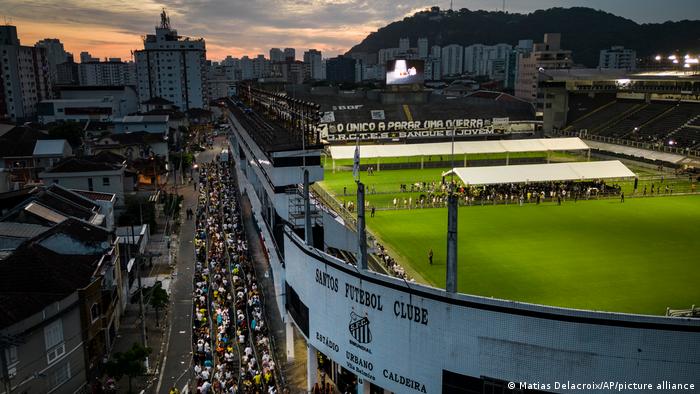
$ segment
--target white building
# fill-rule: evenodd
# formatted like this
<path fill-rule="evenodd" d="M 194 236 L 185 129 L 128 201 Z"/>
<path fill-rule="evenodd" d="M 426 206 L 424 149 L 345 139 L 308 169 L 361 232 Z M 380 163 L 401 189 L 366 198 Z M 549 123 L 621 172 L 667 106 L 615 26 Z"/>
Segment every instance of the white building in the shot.
<path fill-rule="evenodd" d="M 136 70 L 134 62 L 122 62 L 120 58 L 111 58 L 103 62 L 89 62 L 78 64 L 79 83 L 83 86 L 136 86 Z"/>
<path fill-rule="evenodd" d="M 122 118 L 114 119 L 114 133 L 121 133 L 141 131 L 145 131 L 151 133 L 163 133 L 167 135 L 169 128 L 168 123 L 169 119 L 169 115 L 133 115 L 131 116 L 126 116 Z"/>
<path fill-rule="evenodd" d="M 161 17 L 161 24 L 156 29 L 156 35 L 148 34 L 144 40 L 144 49 L 135 52 L 139 98 L 142 103 L 154 97 L 162 97 L 172 102 L 183 111 L 192 108 L 203 108 L 208 107 L 208 102 L 206 84 L 206 49 L 204 40 L 179 36 L 176 30 L 171 28 L 169 18 L 163 10 Z"/>
<path fill-rule="evenodd" d="M 441 48 L 442 72 L 442 76 L 447 76 L 460 75 L 463 71 L 463 58 L 464 50 L 461 45 L 451 44 Z"/>
<path fill-rule="evenodd" d="M 561 33 L 546 33 L 544 36 L 544 42 L 534 44 L 532 51 L 518 54 L 518 59 L 517 74 L 515 86 L 515 96 L 531 102 L 537 101 L 538 80 L 540 71 L 552 69 L 568 69 L 572 67 L 573 63 L 571 51 L 561 49 Z M 538 102 L 537 104 L 538 108 L 544 103 Z"/>
<path fill-rule="evenodd" d="M 401 51 L 400 48 L 383 48 L 378 51 L 378 64 L 385 67 L 387 62 L 390 60 L 394 60 L 397 56 L 398 57 Z"/>
<path fill-rule="evenodd" d="M 428 58 L 429 54 L 428 39 L 424 37 L 418 39 L 417 44 L 417 50 L 418 56 L 420 59 L 424 59 Z"/>
<path fill-rule="evenodd" d="M 476 44 L 465 47 L 464 64 L 464 71 L 477 76 L 488 76 L 493 79 L 502 80 L 505 78 L 505 72 L 508 56 L 512 48 L 511 45 L 501 43 L 492 46 Z"/>
<path fill-rule="evenodd" d="M 304 53 L 304 63 L 309 64 L 310 74 L 310 78 L 316 80 L 322 80 L 323 73 L 322 58 L 322 52 L 315 49 L 310 49 Z"/>
<path fill-rule="evenodd" d="M 236 69 L 234 65 L 213 64 L 208 66 L 207 77 L 208 96 L 213 99 L 232 96 L 235 95 L 236 83 L 239 79 L 237 77 Z"/>
<path fill-rule="evenodd" d="M 410 48 L 410 42 L 409 38 L 400 38 L 399 43 L 399 50 L 402 52 L 407 52 Z"/>
<path fill-rule="evenodd" d="M 15 26 L 5 25 L 0 27 L 0 67 L 2 83 L 0 90 L 0 119 L 8 119 L 15 122 L 27 120 L 31 120 L 36 114 L 38 103 L 42 100 L 50 98 L 51 87 L 49 71 L 49 65 L 45 49 L 27 46 L 21 46 Z"/>
<path fill-rule="evenodd" d="M 243 56 L 240 61 L 241 75 L 241 80 L 250 80 L 254 78 L 254 69 L 253 60 L 247 56 Z"/>
<path fill-rule="evenodd" d="M 253 78 L 263 78 L 268 75 L 269 75 L 270 65 L 269 61 L 265 58 L 263 54 L 259 54 L 256 58 L 252 60 L 253 72 Z"/>
<path fill-rule="evenodd" d="M 600 51 L 599 63 L 598 68 L 605 69 L 611 68 L 614 69 L 621 69 L 632 70 L 636 69 L 636 51 L 631 49 L 626 49 L 622 46 L 614 46 L 609 49 L 605 49 Z"/>

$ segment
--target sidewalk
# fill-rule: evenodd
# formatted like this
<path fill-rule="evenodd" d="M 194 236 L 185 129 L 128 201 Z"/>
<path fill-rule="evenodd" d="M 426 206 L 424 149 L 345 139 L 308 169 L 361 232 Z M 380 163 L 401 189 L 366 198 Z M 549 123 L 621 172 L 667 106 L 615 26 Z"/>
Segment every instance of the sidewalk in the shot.
<path fill-rule="evenodd" d="M 241 213 L 245 232 L 250 252 L 258 280 L 262 286 L 265 298 L 264 303 L 268 321 L 271 329 L 270 331 L 274 336 L 275 353 L 274 357 L 280 368 L 280 372 L 290 393 L 294 394 L 301 393 L 306 393 L 306 361 L 307 351 L 304 340 L 295 329 L 294 336 L 294 354 L 295 358 L 293 362 L 287 362 L 286 339 L 285 323 L 283 321 L 274 298 L 274 284 L 271 276 L 266 274 L 269 269 L 269 264 L 264 253 L 253 222 L 251 206 L 248 196 L 244 195 L 241 199 Z"/>

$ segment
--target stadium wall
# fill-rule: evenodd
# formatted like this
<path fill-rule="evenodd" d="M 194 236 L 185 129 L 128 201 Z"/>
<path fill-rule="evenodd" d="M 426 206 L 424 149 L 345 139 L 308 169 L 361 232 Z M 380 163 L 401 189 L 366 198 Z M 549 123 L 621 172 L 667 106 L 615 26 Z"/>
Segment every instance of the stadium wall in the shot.
<path fill-rule="evenodd" d="M 569 387 L 557 386 L 557 382 L 581 384 L 604 382 L 650 383 L 654 385 L 666 382 L 698 384 L 700 373 L 700 321 L 695 320 L 574 310 L 520 303 L 459 294 L 449 294 L 441 290 L 380 275 L 373 272 L 361 272 L 355 267 L 306 245 L 290 230 L 284 235 L 286 305 L 289 313 L 309 343 L 340 365 L 374 384 L 397 393 L 471 392 L 468 385 L 480 386 L 485 382 L 528 382 L 535 389 L 547 392 L 579 392 Z"/>

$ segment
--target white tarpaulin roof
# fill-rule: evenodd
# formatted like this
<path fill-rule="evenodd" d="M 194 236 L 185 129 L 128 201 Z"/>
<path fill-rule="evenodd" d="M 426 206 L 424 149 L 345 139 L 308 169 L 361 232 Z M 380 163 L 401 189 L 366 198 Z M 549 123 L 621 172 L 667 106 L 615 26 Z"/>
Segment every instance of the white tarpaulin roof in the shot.
<path fill-rule="evenodd" d="M 578 137 L 569 138 L 535 139 L 503 140 L 481 141 L 454 141 L 454 154 L 461 154 L 528 152 L 562 151 L 577 150 L 588 150 L 589 146 Z M 450 155 L 452 151 L 452 142 L 441 142 L 438 143 L 404 144 L 394 145 L 360 145 L 360 158 L 368 158 L 399 157 L 442 155 Z M 330 146 L 331 155 L 333 159 L 349 159 L 354 157 L 355 145 L 346 145 L 344 146 Z"/>
<path fill-rule="evenodd" d="M 447 175 L 453 172 L 466 184 L 475 185 L 501 184 L 516 183 L 562 181 L 620 178 L 636 177 L 635 174 L 619 161 L 611 161 L 578 162 L 564 163 L 478 167 L 469 167 L 455 168 L 442 175 Z"/>

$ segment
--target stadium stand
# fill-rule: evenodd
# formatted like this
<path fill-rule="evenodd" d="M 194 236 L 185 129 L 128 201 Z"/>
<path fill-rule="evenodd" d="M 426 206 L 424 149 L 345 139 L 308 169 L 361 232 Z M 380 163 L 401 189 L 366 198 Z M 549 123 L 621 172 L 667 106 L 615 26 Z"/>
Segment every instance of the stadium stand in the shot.
<path fill-rule="evenodd" d="M 609 123 L 613 119 L 617 119 L 621 114 L 625 114 L 634 109 L 640 103 L 632 101 L 616 101 L 607 104 L 604 106 L 580 118 L 569 126 L 567 130 L 574 131 L 586 131 L 589 133 L 594 133 L 603 126 Z"/>
<path fill-rule="evenodd" d="M 633 112 L 619 121 L 599 131 L 598 134 L 614 137 L 623 137 L 627 135 L 633 135 L 641 126 L 655 118 L 672 109 L 674 107 L 668 103 L 660 102 L 656 102 L 643 105 Z"/>
<path fill-rule="evenodd" d="M 597 94 L 592 97 L 586 94 L 571 94 L 569 97 L 569 108 L 567 116 L 568 121 L 572 123 L 590 113 L 615 101 L 615 94 Z"/>
<path fill-rule="evenodd" d="M 671 134 L 689 122 L 689 120 L 700 116 L 700 104 L 686 103 L 678 103 L 672 110 L 642 127 L 641 127 L 636 136 L 635 140 L 651 142 L 666 142 Z"/>
<path fill-rule="evenodd" d="M 688 127 L 687 126 L 681 128 L 672 134 L 670 136 L 676 145 L 683 147 L 696 148 L 700 148 L 700 128 Z"/>

